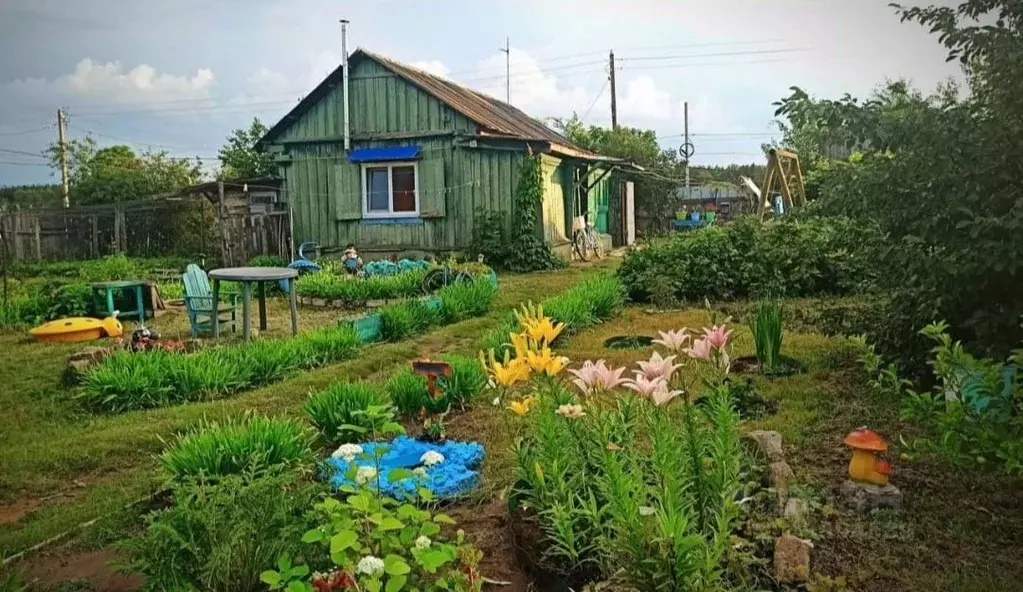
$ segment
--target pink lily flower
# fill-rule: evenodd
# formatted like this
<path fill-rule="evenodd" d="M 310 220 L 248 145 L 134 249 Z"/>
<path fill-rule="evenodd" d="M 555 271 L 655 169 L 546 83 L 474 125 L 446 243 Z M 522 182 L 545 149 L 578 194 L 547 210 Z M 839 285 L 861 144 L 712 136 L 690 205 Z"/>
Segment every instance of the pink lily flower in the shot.
<path fill-rule="evenodd" d="M 662 382 L 654 392 L 650 396 L 653 403 L 657 406 L 662 406 L 666 404 L 682 393 L 684 391 L 678 390 L 673 390 L 669 389 L 666 383 Z"/>
<path fill-rule="evenodd" d="M 654 393 L 661 389 L 667 390 L 667 385 L 666 380 L 662 377 L 648 378 L 641 372 L 637 371 L 635 379 L 625 382 L 625 387 L 635 391 L 639 395 L 645 397 L 652 397 Z"/>
<path fill-rule="evenodd" d="M 685 353 L 689 355 L 692 358 L 706 360 L 710 358 L 713 345 L 707 337 L 702 339 L 694 340 L 691 347 L 685 350 Z"/>
<path fill-rule="evenodd" d="M 674 355 L 663 358 L 656 350 L 648 361 L 639 361 L 637 364 L 646 378 L 653 379 L 658 377 L 663 378 L 666 382 L 670 380 L 672 375 L 676 369 L 680 368 L 681 364 L 672 364 L 676 357 Z"/>
<path fill-rule="evenodd" d="M 714 348 L 720 350 L 726 346 L 733 331 L 730 329 L 726 331 L 726 326 L 724 325 L 718 326 L 716 325 L 709 329 L 704 327 L 704 337 L 710 344 Z"/>
<path fill-rule="evenodd" d="M 653 343 L 660 345 L 675 354 L 680 353 L 686 343 L 691 337 L 688 333 L 688 329 L 684 327 L 675 331 L 670 330 L 666 332 L 664 331 L 658 331 L 660 338 L 653 340 Z"/>
<path fill-rule="evenodd" d="M 576 370 L 572 369 L 567 371 L 577 377 L 572 381 L 583 393 L 588 395 L 594 393 L 614 389 L 625 382 L 621 375 L 627 370 L 623 367 L 617 368 L 609 368 L 606 364 L 602 359 L 594 363 L 588 360 L 584 362 L 582 367 Z"/>

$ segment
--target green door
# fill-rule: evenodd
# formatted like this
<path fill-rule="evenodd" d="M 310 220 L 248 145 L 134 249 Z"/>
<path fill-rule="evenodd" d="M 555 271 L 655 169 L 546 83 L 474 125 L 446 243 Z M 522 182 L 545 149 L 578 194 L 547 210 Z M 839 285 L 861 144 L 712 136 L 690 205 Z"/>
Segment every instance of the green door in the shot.
<path fill-rule="evenodd" d="M 610 177 L 606 177 L 590 190 L 590 218 L 593 220 L 595 228 L 599 233 L 608 234 L 609 230 L 609 195 Z M 594 172 L 594 177 L 601 175 L 600 171 Z"/>

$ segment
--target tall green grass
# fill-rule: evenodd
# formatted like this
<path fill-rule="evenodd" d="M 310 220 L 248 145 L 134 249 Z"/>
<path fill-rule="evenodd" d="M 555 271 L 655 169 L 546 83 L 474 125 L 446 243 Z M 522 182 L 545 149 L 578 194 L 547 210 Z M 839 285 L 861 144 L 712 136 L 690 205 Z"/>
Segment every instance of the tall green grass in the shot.
<path fill-rule="evenodd" d="M 296 290 L 299 295 L 330 300 L 340 300 L 353 305 L 364 303 L 369 300 L 406 297 L 422 293 L 422 282 L 427 272 L 426 270 L 412 270 L 392 276 L 377 276 L 362 278 L 344 274 L 332 273 L 329 269 L 303 276 L 297 281 Z"/>
<path fill-rule="evenodd" d="M 383 307 L 380 311 L 381 324 L 380 329 L 381 339 L 385 341 L 398 341 L 423 333 L 431 326 L 436 324 L 457 322 L 486 314 L 491 308 L 497 290 L 488 278 L 479 278 L 471 282 L 449 285 L 437 291 L 434 301 L 408 300 Z"/>
<path fill-rule="evenodd" d="M 313 426 L 317 429 L 324 442 L 330 445 L 366 440 L 365 430 L 371 427 L 369 420 L 363 413 L 372 406 L 381 406 L 387 403 L 384 392 L 376 385 L 364 382 L 338 382 L 323 390 L 311 393 L 305 409 Z"/>
<path fill-rule="evenodd" d="M 310 445 L 310 434 L 303 425 L 293 420 L 255 416 L 227 424 L 207 423 L 181 436 L 175 445 L 163 453 L 160 458 L 162 467 L 177 481 L 193 479 L 213 480 L 230 475 L 244 475 L 258 476 L 273 470 L 291 468 L 306 463 L 311 463 L 313 457 Z"/>
<path fill-rule="evenodd" d="M 396 412 L 406 418 L 415 418 L 419 416 L 420 410 L 424 408 L 429 395 L 427 388 L 427 377 L 416 374 L 410 369 L 406 367 L 393 374 L 385 384 L 385 389 Z"/>
<path fill-rule="evenodd" d="M 751 328 L 754 338 L 756 358 L 766 369 L 773 369 L 780 361 L 780 352 L 783 338 L 782 325 L 782 305 L 776 301 L 761 301 L 757 305 Z"/>
<path fill-rule="evenodd" d="M 353 357 L 361 345 L 353 325 L 346 323 L 336 327 L 316 330 L 290 339 L 259 341 L 242 345 L 202 350 L 193 354 L 159 351 L 133 353 L 119 352 L 107 357 L 103 362 L 85 375 L 83 388 L 78 397 L 88 407 L 99 411 L 121 412 L 224 397 L 245 389 L 257 387 L 280 380 L 298 369 L 312 367 Z"/>
<path fill-rule="evenodd" d="M 541 302 L 545 314 L 557 321 L 567 325 L 561 336 L 572 334 L 613 317 L 626 302 L 625 290 L 622 284 L 614 275 L 603 274 L 579 283 L 564 291 Z M 500 325 L 486 334 L 481 341 L 481 347 L 485 350 L 493 349 L 500 355 L 510 347 L 509 334 L 522 330 L 514 316 L 510 315 L 503 318 Z"/>

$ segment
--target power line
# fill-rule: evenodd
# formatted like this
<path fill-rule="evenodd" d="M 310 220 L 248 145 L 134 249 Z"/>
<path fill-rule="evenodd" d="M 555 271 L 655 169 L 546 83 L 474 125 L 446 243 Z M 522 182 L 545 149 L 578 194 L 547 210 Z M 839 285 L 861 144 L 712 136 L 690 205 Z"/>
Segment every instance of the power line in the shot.
<path fill-rule="evenodd" d="M 22 155 L 32 156 L 38 158 L 49 160 L 49 158 L 38 153 L 10 149 L 0 148 L 0 152 Z"/>
<path fill-rule="evenodd" d="M 0 132 L 0 136 L 19 136 L 46 130 L 53 128 L 52 123 L 38 128 L 35 128 L 13 132 Z"/>
<path fill-rule="evenodd" d="M 620 58 L 624 61 L 643 61 L 658 60 L 683 59 L 709 57 L 740 56 L 785 53 L 808 51 L 814 49 L 809 47 L 802 48 L 788 48 L 761 50 L 730 52 L 707 53 L 695 54 L 681 54 L 654 56 L 644 56 L 628 58 Z"/>
<path fill-rule="evenodd" d="M 52 166 L 51 164 L 37 163 L 32 163 L 9 161 L 0 161 L 0 164 L 7 165 L 33 166 L 39 166 L 48 167 Z"/>
<path fill-rule="evenodd" d="M 610 78 L 606 79 L 604 84 L 582 117 L 580 121 L 585 121 L 603 94 L 610 82 Z"/>

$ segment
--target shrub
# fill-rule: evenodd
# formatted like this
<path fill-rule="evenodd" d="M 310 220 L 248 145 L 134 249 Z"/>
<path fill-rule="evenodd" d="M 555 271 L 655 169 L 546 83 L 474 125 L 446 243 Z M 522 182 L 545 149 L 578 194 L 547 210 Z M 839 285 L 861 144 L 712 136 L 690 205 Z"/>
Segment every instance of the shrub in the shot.
<path fill-rule="evenodd" d="M 391 376 L 385 385 L 385 389 L 390 398 L 391 402 L 398 414 L 407 418 L 419 418 L 420 410 L 425 407 L 429 396 L 426 377 L 415 373 L 409 368 L 403 368 Z"/>
<path fill-rule="evenodd" d="M 375 385 L 364 382 L 338 382 L 324 390 L 311 393 L 305 409 L 313 425 L 327 444 L 332 445 L 358 441 L 365 439 L 365 432 L 370 426 L 364 413 L 372 406 L 386 405 L 384 393 Z"/>
<path fill-rule="evenodd" d="M 917 452 L 938 453 L 956 464 L 966 466 L 990 464 L 1013 476 L 1023 476 L 1023 418 L 1019 411 L 1019 402 L 1023 397 L 1023 349 L 1017 349 L 1005 363 L 985 358 L 976 358 L 966 351 L 960 342 L 953 342 L 945 322 L 926 326 L 920 334 L 934 344 L 928 364 L 932 367 L 934 387 L 931 391 L 913 389 L 911 382 L 899 378 L 894 363 L 882 367 L 882 358 L 862 340 L 858 340 L 861 350 L 861 360 L 870 377 L 870 385 L 880 395 L 901 397 L 901 417 L 903 421 L 914 422 L 924 429 L 928 435 L 910 440 L 910 449 Z"/>
<path fill-rule="evenodd" d="M 273 255 L 257 255 L 249 260 L 248 265 L 254 267 L 288 267 L 289 262 L 282 257 Z"/>
<path fill-rule="evenodd" d="M 726 226 L 708 227 L 676 236 L 646 249 L 630 251 L 617 272 L 632 299 L 648 301 L 657 293 L 663 301 L 669 293 L 679 300 L 729 299 L 770 294 L 792 297 L 826 294 L 845 294 L 871 287 L 878 271 L 874 268 L 871 246 L 877 244 L 879 237 L 872 227 L 855 224 L 845 219 L 818 219 L 798 220 L 788 217 L 763 222 L 751 217 L 740 219 Z"/>
<path fill-rule="evenodd" d="M 478 566 L 483 554 L 466 540 L 464 532 L 458 529 L 453 539 L 440 525 L 455 525 L 454 520 L 448 515 L 406 504 L 363 488 L 339 499 L 329 498 L 315 505 L 316 527 L 305 534 L 303 540 L 311 545 L 311 552 L 303 555 L 313 560 L 295 567 L 290 555 L 283 556 L 275 563 L 266 564 L 277 568 L 264 571 L 260 578 L 274 591 L 357 590 L 394 592 L 403 590 L 480 592 L 483 582 Z M 436 500 L 428 490 L 420 488 L 419 501 L 428 504 Z"/>
<path fill-rule="evenodd" d="M 178 484 L 173 489 L 173 506 L 148 516 L 146 529 L 139 537 L 122 544 L 130 559 L 127 568 L 145 576 L 147 590 L 202 590 L 214 592 L 247 592 L 264 589 L 259 580 L 261 572 L 281 555 L 298 553 L 303 547 L 301 538 L 310 525 L 306 517 L 310 507 L 324 496 L 325 486 L 300 480 L 292 474 L 249 480 L 238 477 L 228 477 L 215 484 Z"/>
<path fill-rule="evenodd" d="M 487 278 L 478 278 L 470 282 L 452 284 L 441 289 L 437 293 L 440 303 L 440 314 L 444 323 L 452 323 L 475 317 L 483 316 L 489 312 L 493 298 L 498 289 Z"/>
<path fill-rule="evenodd" d="M 409 300 L 389 305 L 380 309 L 381 332 L 381 339 L 385 341 L 399 341 L 420 334 L 439 319 L 439 313 L 436 309 L 432 308 L 424 301 L 416 299 L 417 300 Z"/>
<path fill-rule="evenodd" d="M 193 479 L 214 480 L 230 475 L 259 476 L 269 471 L 276 471 L 301 465 L 312 460 L 308 433 L 302 425 L 292 420 L 257 416 L 226 424 L 207 423 L 181 436 L 176 444 L 161 455 L 161 463 L 164 469 L 178 481 Z"/>
<path fill-rule="evenodd" d="M 140 260 L 132 259 L 123 254 L 107 255 L 101 259 L 82 262 L 78 265 L 80 277 L 87 282 L 94 282 L 128 280 L 134 280 L 139 278 L 143 271 L 143 267 Z"/>
<path fill-rule="evenodd" d="M 308 331 L 302 335 L 303 342 L 308 345 L 308 358 L 301 363 L 305 367 L 314 367 L 323 365 L 332 361 L 353 358 L 360 345 L 360 341 L 355 326 L 349 322 L 342 322 L 337 327 L 321 328 Z"/>
<path fill-rule="evenodd" d="M 763 301 L 758 303 L 755 316 L 750 326 L 754 337 L 756 358 L 766 369 L 773 369 L 780 361 L 780 353 L 782 342 L 782 305 L 777 302 Z"/>
<path fill-rule="evenodd" d="M 438 384 L 452 405 L 457 405 L 463 409 L 469 407 L 481 394 L 488 383 L 488 376 L 477 358 L 454 355 L 447 355 L 442 358 L 451 365 L 451 377 L 439 377 Z"/>

